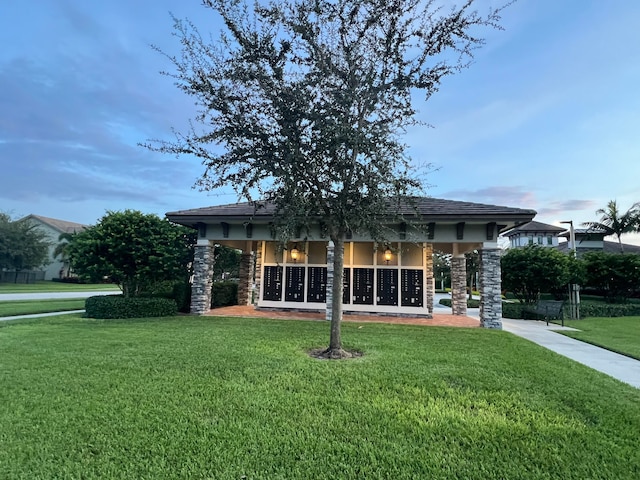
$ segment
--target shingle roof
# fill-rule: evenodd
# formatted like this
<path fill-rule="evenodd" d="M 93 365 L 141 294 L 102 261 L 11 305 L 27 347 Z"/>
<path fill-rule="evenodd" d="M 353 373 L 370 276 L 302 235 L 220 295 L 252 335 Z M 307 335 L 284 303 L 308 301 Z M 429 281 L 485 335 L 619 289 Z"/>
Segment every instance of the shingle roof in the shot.
<path fill-rule="evenodd" d="M 86 225 L 74 222 L 51 218 L 38 215 L 31 214 L 21 220 L 26 220 L 31 218 L 39 221 L 55 229 L 62 233 L 71 233 L 75 232 L 80 231 L 86 228 Z"/>
<path fill-rule="evenodd" d="M 543 232 L 554 233 L 558 234 L 562 232 L 566 231 L 566 228 L 556 226 L 535 221 L 532 221 L 514 228 L 505 233 L 504 232 L 504 236 L 510 237 L 519 233 L 534 232 Z"/>
<path fill-rule="evenodd" d="M 398 213 L 405 215 L 414 215 L 416 211 L 422 216 L 434 220 L 455 220 L 460 221 L 466 218 L 478 220 L 496 221 L 502 218 L 506 221 L 525 222 L 529 221 L 537 214 L 534 210 L 441 199 L 426 197 L 415 197 L 412 202 L 407 202 L 400 207 Z M 194 220 L 198 217 L 225 218 L 234 218 L 247 217 L 266 220 L 274 214 L 274 205 L 266 202 L 245 202 L 169 212 L 165 215 L 171 220 L 179 223 Z"/>
<path fill-rule="evenodd" d="M 581 237 L 586 237 L 590 239 L 597 240 L 602 240 L 604 236 L 610 235 L 610 233 L 602 229 L 592 228 L 585 229 L 574 229 L 574 234 L 576 238 Z M 558 236 L 569 238 L 570 236 L 570 232 L 571 231 L 567 230 L 562 233 Z"/>
<path fill-rule="evenodd" d="M 577 248 L 578 252 L 597 252 L 616 253 L 620 253 L 620 248 L 618 242 L 606 241 L 602 241 L 603 247 L 599 248 L 595 247 L 581 248 L 579 242 L 577 242 Z M 640 254 L 640 246 L 629 244 L 623 244 L 624 253 Z M 563 252 L 568 252 L 568 242 L 564 242 L 559 244 L 556 248 Z"/>

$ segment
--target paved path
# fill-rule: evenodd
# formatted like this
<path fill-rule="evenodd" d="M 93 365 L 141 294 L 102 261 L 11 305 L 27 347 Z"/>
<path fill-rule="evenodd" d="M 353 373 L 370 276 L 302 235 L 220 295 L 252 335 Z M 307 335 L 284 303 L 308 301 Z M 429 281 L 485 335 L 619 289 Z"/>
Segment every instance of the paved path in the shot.
<path fill-rule="evenodd" d="M 640 361 L 571 338 L 556 332 L 558 330 L 576 330 L 569 327 L 564 327 L 557 325 L 546 326 L 546 322 L 526 320 L 503 319 L 503 329 L 509 332 L 533 342 L 557 353 L 610 376 L 635 387 L 640 389 Z"/>
<path fill-rule="evenodd" d="M 0 317 L 0 322 L 5 321 L 16 320 L 45 317 L 56 316 L 69 314 L 84 313 L 86 310 L 72 310 L 70 311 L 53 312 L 47 313 L 31 314 L 14 316 L 4 317 Z"/>
<path fill-rule="evenodd" d="M 51 292 L 29 293 L 14 293 L 0 294 L 0 301 L 38 300 L 45 299 L 85 298 L 97 295 L 116 295 L 122 293 L 118 290 L 109 290 L 107 291 L 101 291 L 61 292 Z"/>

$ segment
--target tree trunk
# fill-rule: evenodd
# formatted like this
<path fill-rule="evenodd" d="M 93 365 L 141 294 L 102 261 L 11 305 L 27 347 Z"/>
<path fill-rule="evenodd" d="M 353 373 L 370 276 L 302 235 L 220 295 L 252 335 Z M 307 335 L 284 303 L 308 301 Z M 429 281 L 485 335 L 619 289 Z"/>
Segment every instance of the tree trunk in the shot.
<path fill-rule="evenodd" d="M 333 239 L 334 245 L 334 259 L 333 264 L 334 268 L 334 272 L 332 288 L 332 313 L 330 339 L 329 350 L 334 351 L 342 350 L 341 333 L 342 311 L 343 289 L 344 255 L 344 238 L 337 236 Z"/>

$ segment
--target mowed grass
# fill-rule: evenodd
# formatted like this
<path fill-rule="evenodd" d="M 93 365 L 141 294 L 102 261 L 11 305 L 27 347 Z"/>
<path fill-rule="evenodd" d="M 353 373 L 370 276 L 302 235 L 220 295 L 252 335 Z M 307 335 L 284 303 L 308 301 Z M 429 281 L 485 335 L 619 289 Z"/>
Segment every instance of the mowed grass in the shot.
<path fill-rule="evenodd" d="M 611 318 L 605 317 L 589 318 L 578 320 L 565 320 L 565 325 L 581 330 L 579 331 L 564 331 L 558 332 L 570 337 L 599 346 L 618 353 L 640 360 L 640 317 L 636 316 L 634 317 L 619 317 Z"/>
<path fill-rule="evenodd" d="M 67 283 L 48 281 L 40 281 L 31 284 L 0 283 L 0 294 L 17 293 L 31 293 L 54 292 L 72 292 L 95 291 L 119 291 L 118 285 L 110 284 L 81 284 Z"/>
<path fill-rule="evenodd" d="M 306 350 L 327 344 L 329 328 L 326 322 L 180 317 L 149 320 L 97 321 L 70 315 L 0 325 L 0 476 L 4 479 L 60 478 L 177 479 L 205 478 L 222 479 L 640 479 L 640 391 L 503 331 L 372 324 L 343 324 L 345 346 L 362 350 L 365 356 L 354 360 L 330 361 L 309 358 Z"/>
<path fill-rule="evenodd" d="M 0 317 L 19 315 L 35 314 L 51 312 L 55 312 L 84 309 L 85 305 L 85 299 L 72 298 L 74 299 L 48 299 L 24 301 L 23 300 L 15 301 L 0 301 Z"/>

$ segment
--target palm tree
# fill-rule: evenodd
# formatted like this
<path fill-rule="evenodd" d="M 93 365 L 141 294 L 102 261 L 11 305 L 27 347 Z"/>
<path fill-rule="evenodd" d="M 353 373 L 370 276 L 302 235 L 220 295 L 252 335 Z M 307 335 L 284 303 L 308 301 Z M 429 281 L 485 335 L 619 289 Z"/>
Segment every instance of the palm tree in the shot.
<path fill-rule="evenodd" d="M 596 214 L 601 215 L 600 222 L 584 222 L 582 225 L 595 229 L 603 230 L 610 234 L 617 236 L 621 254 L 625 251 L 621 239 L 622 234 L 640 230 L 640 202 L 635 203 L 622 215 L 619 209 L 616 200 L 612 200 L 607 203 L 606 208 L 597 209 Z"/>
<path fill-rule="evenodd" d="M 69 242 L 72 240 L 75 233 L 65 232 L 67 233 L 61 233 L 58 238 L 59 243 L 56 246 L 53 253 L 53 257 L 56 258 L 59 256 L 61 261 L 63 264 L 60 277 L 69 276 L 70 270 L 69 265 L 68 250 Z"/>

